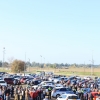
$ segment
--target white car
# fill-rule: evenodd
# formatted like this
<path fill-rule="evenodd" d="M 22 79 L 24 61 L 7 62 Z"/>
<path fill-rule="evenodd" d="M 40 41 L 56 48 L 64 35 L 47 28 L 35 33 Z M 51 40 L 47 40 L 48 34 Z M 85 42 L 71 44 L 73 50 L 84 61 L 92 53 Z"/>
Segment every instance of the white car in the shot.
<path fill-rule="evenodd" d="M 55 84 L 51 81 L 44 81 L 39 84 L 41 85 L 47 85 L 51 86 Z"/>
<path fill-rule="evenodd" d="M 65 87 L 61 84 L 55 84 L 55 87 Z"/>
<path fill-rule="evenodd" d="M 58 100 L 80 100 L 76 94 L 63 94 L 56 99 Z"/>
<path fill-rule="evenodd" d="M 87 77 L 89 76 L 85 77 L 84 78 L 84 79 L 89 80 L 91 80 L 91 77 Z"/>
<path fill-rule="evenodd" d="M 54 81 L 54 83 L 56 83 L 60 82 L 61 78 L 57 77 L 59 78 L 55 78 Z"/>
<path fill-rule="evenodd" d="M 74 94 L 72 90 L 70 89 L 72 88 L 61 87 L 57 87 L 53 89 L 51 93 L 51 97 L 57 98 L 58 97 L 63 94 L 70 94 L 68 93 L 73 94 Z"/>
<path fill-rule="evenodd" d="M 4 80 L 0 80 L 0 85 L 3 86 L 7 86 L 7 84 Z"/>

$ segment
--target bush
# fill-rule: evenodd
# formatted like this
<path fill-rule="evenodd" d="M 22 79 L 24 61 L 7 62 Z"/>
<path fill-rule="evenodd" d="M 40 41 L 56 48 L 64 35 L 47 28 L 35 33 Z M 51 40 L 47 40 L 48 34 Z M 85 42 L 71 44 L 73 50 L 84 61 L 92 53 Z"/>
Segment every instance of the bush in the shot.
<path fill-rule="evenodd" d="M 11 71 L 14 72 L 18 72 L 19 73 L 25 70 L 26 69 L 25 64 L 25 62 L 20 60 L 14 60 L 11 65 Z"/>

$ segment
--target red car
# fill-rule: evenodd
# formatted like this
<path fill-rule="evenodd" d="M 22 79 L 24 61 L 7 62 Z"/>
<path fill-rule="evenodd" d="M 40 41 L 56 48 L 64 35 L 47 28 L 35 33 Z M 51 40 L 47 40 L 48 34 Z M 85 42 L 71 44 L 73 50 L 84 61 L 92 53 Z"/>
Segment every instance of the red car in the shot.
<path fill-rule="evenodd" d="M 20 83 L 25 83 L 25 80 L 28 78 L 24 77 L 20 79 Z"/>
<path fill-rule="evenodd" d="M 8 84 L 14 85 L 19 84 L 18 80 L 17 80 L 13 78 L 4 78 L 4 81 Z"/>

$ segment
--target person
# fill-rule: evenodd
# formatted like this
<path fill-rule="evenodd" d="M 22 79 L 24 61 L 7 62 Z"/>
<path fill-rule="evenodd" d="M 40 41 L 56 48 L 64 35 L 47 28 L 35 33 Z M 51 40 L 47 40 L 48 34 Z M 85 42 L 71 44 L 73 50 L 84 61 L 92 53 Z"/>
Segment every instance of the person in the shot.
<path fill-rule="evenodd" d="M 29 100 L 29 92 L 28 88 L 26 88 L 25 93 L 25 100 Z"/>
<path fill-rule="evenodd" d="M 37 92 L 38 90 L 38 98 L 40 98 L 36 100 L 41 100 L 41 88 L 38 88 Z"/>
<path fill-rule="evenodd" d="M 5 92 L 6 100 L 10 100 L 10 90 L 9 86 L 8 86 Z"/>
<path fill-rule="evenodd" d="M 49 95 L 48 96 L 50 100 L 51 98 L 51 89 L 52 91 L 51 87 L 48 88 Z"/>
<path fill-rule="evenodd" d="M 18 93 L 16 91 L 14 100 L 18 100 Z"/>
<path fill-rule="evenodd" d="M 74 93 L 75 94 L 76 94 L 76 90 L 74 84 L 72 88 L 72 89 Z"/>
<path fill-rule="evenodd" d="M 79 89 L 77 90 L 79 99 L 81 98 L 81 88 L 77 88 Z"/>

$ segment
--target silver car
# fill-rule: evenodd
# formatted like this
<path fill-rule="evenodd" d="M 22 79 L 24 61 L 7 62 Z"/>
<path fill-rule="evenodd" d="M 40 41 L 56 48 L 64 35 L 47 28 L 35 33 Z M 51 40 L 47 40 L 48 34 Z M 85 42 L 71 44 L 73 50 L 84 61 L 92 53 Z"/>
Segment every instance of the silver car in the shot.
<path fill-rule="evenodd" d="M 73 94 L 73 92 L 70 88 L 62 87 L 57 87 L 53 89 L 51 93 L 51 96 L 55 98 L 59 97 L 60 95 L 69 93 Z"/>

